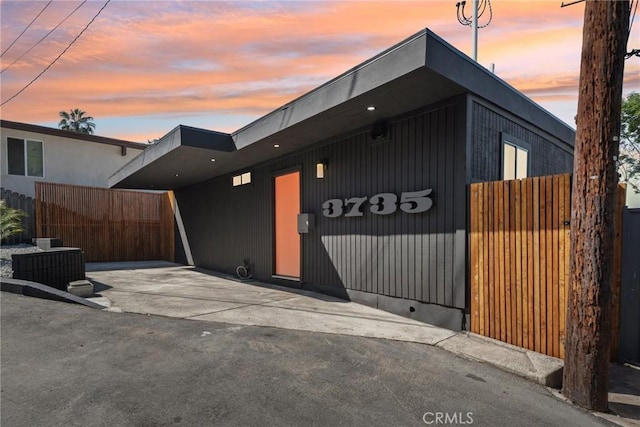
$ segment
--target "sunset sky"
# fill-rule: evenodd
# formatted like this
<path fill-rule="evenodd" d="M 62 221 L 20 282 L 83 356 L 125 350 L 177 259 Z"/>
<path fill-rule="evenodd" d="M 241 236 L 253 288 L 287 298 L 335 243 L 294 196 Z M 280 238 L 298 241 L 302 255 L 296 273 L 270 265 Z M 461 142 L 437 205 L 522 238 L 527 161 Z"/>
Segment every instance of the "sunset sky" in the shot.
<path fill-rule="evenodd" d="M 426 27 L 469 56 L 471 52 L 471 29 L 457 23 L 455 1 L 295 1 L 285 2 L 193 1 L 111 1 L 78 41 L 50 69 L 21 94 L 1 107 L 2 119 L 57 127 L 59 111 L 80 108 L 95 118 L 97 135 L 143 142 L 160 137 L 179 124 L 232 132 Z M 584 4 L 561 8 L 561 1 L 520 1 L 492 0 L 493 21 L 479 32 L 479 62 L 488 68 L 494 62 L 496 74 L 572 126 L 576 112 Z M 14 45 L 1 56 L 1 98 L 4 103 L 54 60 L 103 6 L 105 1 L 89 1 L 20 60 L 16 60 L 83 2 L 79 1 L 54 1 Z M 1 46 L 3 53 L 48 2 L 44 1 L 1 1 Z M 640 90 L 640 60 L 636 57 L 625 62 L 624 94 Z M 640 48 L 640 23 L 634 24 L 629 48 Z M 488 7 L 479 24 L 488 22 Z"/>

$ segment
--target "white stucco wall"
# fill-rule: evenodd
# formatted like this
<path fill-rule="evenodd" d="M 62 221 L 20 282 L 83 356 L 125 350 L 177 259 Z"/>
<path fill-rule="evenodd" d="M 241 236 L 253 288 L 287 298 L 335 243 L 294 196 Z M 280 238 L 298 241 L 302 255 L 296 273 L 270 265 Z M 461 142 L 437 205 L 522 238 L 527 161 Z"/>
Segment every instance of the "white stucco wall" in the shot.
<path fill-rule="evenodd" d="M 126 156 L 122 156 L 120 146 L 62 137 L 27 131 L 1 128 L 0 132 L 1 142 L 1 165 L 0 186 L 34 198 L 35 181 L 41 181 L 103 187 L 107 187 L 108 177 L 143 150 L 128 147 Z M 12 175 L 8 175 L 7 142 L 8 137 L 43 141 L 44 178 L 38 178 Z"/>

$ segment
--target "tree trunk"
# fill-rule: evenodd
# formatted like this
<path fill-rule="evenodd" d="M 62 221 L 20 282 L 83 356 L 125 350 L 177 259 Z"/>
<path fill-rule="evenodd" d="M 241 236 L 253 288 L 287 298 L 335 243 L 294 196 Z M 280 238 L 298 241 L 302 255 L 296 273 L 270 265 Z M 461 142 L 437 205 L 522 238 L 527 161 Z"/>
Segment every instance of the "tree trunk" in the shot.
<path fill-rule="evenodd" d="M 611 336 L 611 288 L 613 257 L 613 225 L 617 182 L 616 159 L 619 151 L 620 117 L 624 60 L 629 20 L 629 1 L 591 1 L 587 0 L 585 8 L 573 179 L 571 229 L 571 256 L 563 385 L 563 392 L 570 400 L 585 408 L 601 411 L 607 411 L 609 374 L 609 351 Z"/>

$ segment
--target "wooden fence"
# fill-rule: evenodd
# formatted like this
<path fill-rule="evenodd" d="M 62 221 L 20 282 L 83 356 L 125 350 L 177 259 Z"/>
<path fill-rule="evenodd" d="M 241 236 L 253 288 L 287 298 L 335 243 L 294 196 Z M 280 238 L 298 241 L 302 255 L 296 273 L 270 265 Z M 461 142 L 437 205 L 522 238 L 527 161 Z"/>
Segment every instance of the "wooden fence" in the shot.
<path fill-rule="evenodd" d="M 470 230 L 471 330 L 476 333 L 559 358 L 564 358 L 564 347 L 570 258 L 571 180 L 569 174 L 553 176 L 472 184 L 470 188 Z M 619 286 L 613 294 L 614 320 L 618 304 Z M 616 215 L 616 233 L 620 235 L 621 227 L 620 215 Z M 624 187 L 618 196 L 624 202 Z M 619 285 L 619 267 L 618 278 L 613 281 Z M 612 327 L 617 328 L 615 320 Z"/>
<path fill-rule="evenodd" d="M 20 194 L 4 188 L 0 188 L 0 198 L 5 201 L 6 206 L 24 211 L 26 215 L 22 220 L 22 232 L 6 238 L 2 243 L 10 244 L 14 244 L 26 242 L 31 243 L 32 238 L 35 237 L 34 200 L 33 198 Z"/>
<path fill-rule="evenodd" d="M 37 237 L 60 238 L 64 246 L 82 248 L 87 262 L 101 262 L 159 260 L 174 261 L 174 219 L 169 193 L 150 193 L 122 190 L 117 190 L 52 183 L 36 182 L 36 229 Z"/>

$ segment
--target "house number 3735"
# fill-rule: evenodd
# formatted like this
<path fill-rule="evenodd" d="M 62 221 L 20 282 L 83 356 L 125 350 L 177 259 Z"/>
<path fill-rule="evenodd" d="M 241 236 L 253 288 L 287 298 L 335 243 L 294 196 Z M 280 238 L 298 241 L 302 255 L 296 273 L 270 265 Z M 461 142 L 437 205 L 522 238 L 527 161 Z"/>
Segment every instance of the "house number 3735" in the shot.
<path fill-rule="evenodd" d="M 363 206 L 368 199 L 370 213 L 381 215 L 386 215 L 394 213 L 399 208 L 401 211 L 412 214 L 425 212 L 431 208 L 433 204 L 432 200 L 429 196 L 433 189 L 425 189 L 425 190 L 410 192 L 402 192 L 399 198 L 395 193 L 380 193 L 370 197 L 353 197 L 345 199 L 329 199 L 322 204 L 324 217 L 334 218 L 342 216 L 347 217 L 359 217 L 364 215 L 363 210 Z"/>

